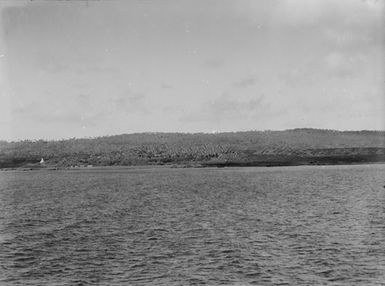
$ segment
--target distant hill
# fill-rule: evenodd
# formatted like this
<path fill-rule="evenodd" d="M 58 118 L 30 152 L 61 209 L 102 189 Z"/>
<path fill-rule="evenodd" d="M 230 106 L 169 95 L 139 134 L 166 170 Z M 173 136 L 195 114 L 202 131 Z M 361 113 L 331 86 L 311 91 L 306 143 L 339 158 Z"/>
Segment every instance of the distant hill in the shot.
<path fill-rule="evenodd" d="M 94 166 L 162 165 L 166 164 L 179 166 L 260 166 L 294 165 L 311 164 L 339 164 L 385 162 L 385 131 L 344 131 L 309 129 L 294 129 L 282 131 L 263 131 L 231 132 L 211 134 L 203 133 L 147 133 L 127 134 L 89 139 L 73 139 L 54 141 L 39 140 L 35 141 L 26 140 L 17 142 L 10 142 L 0 141 L 0 168 L 12 168 L 33 166 L 68 167 L 93 165 Z M 45 161 L 44 165 L 39 163 L 42 157 Z"/>

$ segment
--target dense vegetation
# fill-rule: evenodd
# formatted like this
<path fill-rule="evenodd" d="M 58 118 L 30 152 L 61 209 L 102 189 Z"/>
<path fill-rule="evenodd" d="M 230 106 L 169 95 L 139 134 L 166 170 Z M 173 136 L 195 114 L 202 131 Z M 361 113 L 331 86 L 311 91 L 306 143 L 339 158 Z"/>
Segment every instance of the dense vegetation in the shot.
<path fill-rule="evenodd" d="M 11 142 L 0 141 L 0 168 L 29 167 L 37 166 L 56 167 L 93 166 L 130 165 L 185 165 L 197 166 L 270 165 L 327 164 L 373 162 L 385 162 L 385 131 L 343 131 L 308 129 L 295 129 L 283 131 L 261 131 L 235 132 L 211 134 L 199 133 L 194 134 L 180 133 L 151 133 L 129 134 L 88 139 L 71 139 L 56 141 L 47 141 L 43 140 Z M 41 157 L 45 160 L 45 164 L 39 164 Z"/>

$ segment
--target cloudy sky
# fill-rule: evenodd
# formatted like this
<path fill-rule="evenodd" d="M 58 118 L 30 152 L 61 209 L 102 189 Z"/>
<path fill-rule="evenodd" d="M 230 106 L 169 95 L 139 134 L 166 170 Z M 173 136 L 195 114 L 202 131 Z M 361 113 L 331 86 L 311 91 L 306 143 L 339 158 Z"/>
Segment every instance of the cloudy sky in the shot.
<path fill-rule="evenodd" d="M 383 0 L 205 0 L 39 1 L 1 1 L 0 61 L 0 139 L 14 140 L 21 139 L 83 137 L 149 131 L 198 132 L 280 129 L 303 127 L 339 129 L 385 129 L 385 21 Z"/>

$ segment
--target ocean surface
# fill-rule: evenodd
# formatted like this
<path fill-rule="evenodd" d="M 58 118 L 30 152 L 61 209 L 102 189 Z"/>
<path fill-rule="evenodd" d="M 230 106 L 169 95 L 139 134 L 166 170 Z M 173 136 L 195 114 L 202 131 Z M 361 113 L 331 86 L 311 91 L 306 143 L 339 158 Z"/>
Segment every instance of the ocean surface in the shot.
<path fill-rule="evenodd" d="M 357 166 L 317 166 L 262 168 L 214 168 L 192 169 L 154 168 L 98 169 L 51 171 L 0 171 L 0 285 L 225 285 L 385 285 L 385 165 L 361 165 Z"/>

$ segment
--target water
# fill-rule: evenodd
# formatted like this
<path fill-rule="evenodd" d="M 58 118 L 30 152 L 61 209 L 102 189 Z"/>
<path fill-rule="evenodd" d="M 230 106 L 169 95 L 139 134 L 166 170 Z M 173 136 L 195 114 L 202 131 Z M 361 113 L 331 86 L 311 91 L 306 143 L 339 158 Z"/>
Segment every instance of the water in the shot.
<path fill-rule="evenodd" d="M 0 172 L 0 285 L 385 285 L 385 170 L 385 165 L 357 166 L 199 169 L 179 169 L 157 168 L 62 171 Z"/>

